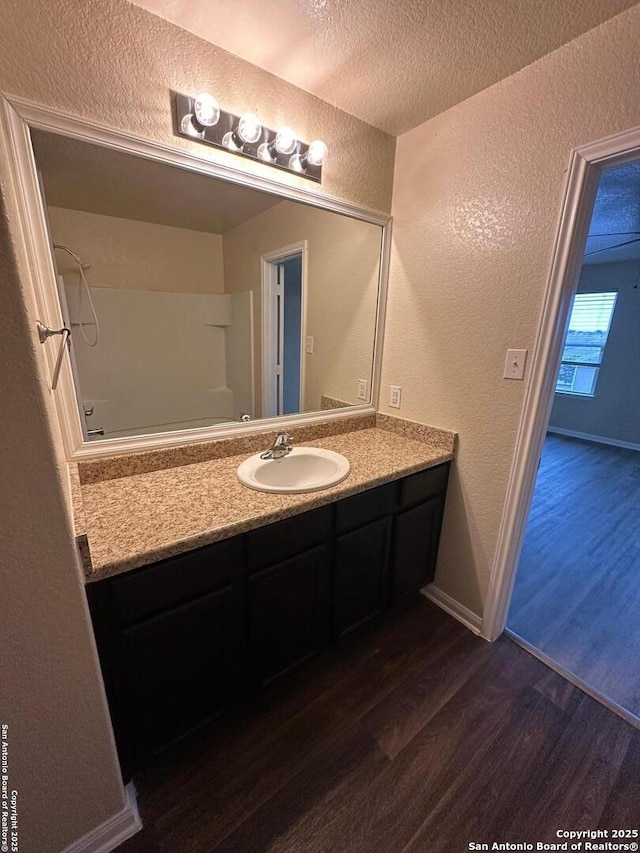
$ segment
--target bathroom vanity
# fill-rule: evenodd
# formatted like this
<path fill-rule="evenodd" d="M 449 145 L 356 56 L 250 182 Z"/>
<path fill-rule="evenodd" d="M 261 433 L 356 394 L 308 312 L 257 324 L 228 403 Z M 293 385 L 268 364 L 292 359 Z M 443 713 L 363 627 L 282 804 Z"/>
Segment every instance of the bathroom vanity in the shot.
<path fill-rule="evenodd" d="M 251 529 L 192 550 L 183 541 L 180 554 L 129 570 L 108 567 L 112 575 L 87 584 L 87 594 L 123 769 L 126 776 L 146 763 L 151 755 L 177 738 L 258 691 L 304 661 L 418 591 L 433 579 L 452 453 L 423 446 L 419 442 L 375 429 L 324 439 L 323 444 L 342 447 L 353 460 L 359 446 L 367 457 L 361 467 L 387 465 L 383 483 L 367 489 L 365 476 L 355 457 L 353 478 L 325 493 L 280 497 L 252 492 L 236 482 L 229 484 L 229 502 L 237 492 L 248 507 L 286 501 L 297 514 L 269 523 L 252 514 Z M 408 449 L 423 455 L 423 461 L 393 458 L 393 454 Z M 130 484 L 114 481 L 110 487 L 124 489 Z M 406 466 L 423 469 L 405 476 Z"/>

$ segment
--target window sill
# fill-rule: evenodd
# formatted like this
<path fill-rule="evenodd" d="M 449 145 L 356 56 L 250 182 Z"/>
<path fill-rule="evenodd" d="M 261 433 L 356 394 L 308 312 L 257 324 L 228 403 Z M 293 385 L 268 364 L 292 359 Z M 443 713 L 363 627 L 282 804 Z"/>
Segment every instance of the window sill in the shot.
<path fill-rule="evenodd" d="M 595 399 L 596 394 L 592 393 L 589 394 L 572 391 L 564 391 L 555 389 L 554 393 L 562 396 L 569 397 L 573 397 L 585 399 Z"/>

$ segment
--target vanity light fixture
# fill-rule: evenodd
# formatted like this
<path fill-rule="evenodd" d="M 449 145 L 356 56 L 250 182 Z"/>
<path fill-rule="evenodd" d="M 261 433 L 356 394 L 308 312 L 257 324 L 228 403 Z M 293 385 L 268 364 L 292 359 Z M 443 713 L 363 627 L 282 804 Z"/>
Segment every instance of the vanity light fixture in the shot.
<path fill-rule="evenodd" d="M 321 181 L 322 166 L 328 151 L 326 144 L 319 139 L 308 145 L 299 140 L 294 130 L 288 126 L 281 127 L 276 131 L 264 127 L 257 116 L 249 111 L 238 117 L 221 109 L 216 98 L 207 92 L 202 92 L 194 97 L 173 93 L 175 105 L 176 134 L 194 139 L 226 150 L 300 175 L 317 182 Z"/>

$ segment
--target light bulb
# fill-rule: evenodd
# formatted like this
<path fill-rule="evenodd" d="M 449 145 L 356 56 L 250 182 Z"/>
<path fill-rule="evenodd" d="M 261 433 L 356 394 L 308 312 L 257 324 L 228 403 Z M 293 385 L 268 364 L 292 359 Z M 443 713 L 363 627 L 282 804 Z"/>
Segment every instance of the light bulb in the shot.
<path fill-rule="evenodd" d="M 193 107 L 195 120 L 201 127 L 210 127 L 214 126 L 218 123 L 220 116 L 220 108 L 218 102 L 215 97 L 206 92 L 202 92 L 195 97 Z"/>
<path fill-rule="evenodd" d="M 295 150 L 297 143 L 297 138 L 295 133 L 291 127 L 281 127 L 277 132 L 273 145 L 275 149 L 279 154 L 288 155 L 292 154 Z"/>
<path fill-rule="evenodd" d="M 182 132 L 188 135 L 202 140 L 204 137 L 205 128 L 198 125 L 193 114 L 189 113 L 184 115 L 181 121 L 180 128 Z"/>
<path fill-rule="evenodd" d="M 290 157 L 289 163 L 289 168 L 294 171 L 302 173 L 305 171 L 301 156 L 297 152 Z"/>
<path fill-rule="evenodd" d="M 271 148 L 270 144 L 266 142 L 262 142 L 258 148 L 257 153 L 258 157 L 262 160 L 269 163 L 273 163 L 274 159 Z"/>
<path fill-rule="evenodd" d="M 233 131 L 229 131 L 224 134 L 222 141 L 222 145 L 232 151 L 237 152 L 241 151 L 242 147 L 242 141 L 238 138 L 236 140 L 236 135 Z"/>
<path fill-rule="evenodd" d="M 325 143 L 320 140 L 315 140 L 310 144 L 306 155 L 306 159 L 309 164 L 313 166 L 321 166 L 328 153 L 328 149 Z"/>
<path fill-rule="evenodd" d="M 237 130 L 237 134 L 244 143 L 252 144 L 258 141 L 262 133 L 262 126 L 257 117 L 251 113 L 245 113 L 240 117 Z"/>
<path fill-rule="evenodd" d="M 278 130 L 274 139 L 270 142 L 264 142 L 259 146 L 257 151 L 258 157 L 266 162 L 273 163 L 276 161 L 279 155 L 290 155 L 294 153 L 296 149 L 298 141 L 295 133 L 291 127 L 283 127 Z"/>

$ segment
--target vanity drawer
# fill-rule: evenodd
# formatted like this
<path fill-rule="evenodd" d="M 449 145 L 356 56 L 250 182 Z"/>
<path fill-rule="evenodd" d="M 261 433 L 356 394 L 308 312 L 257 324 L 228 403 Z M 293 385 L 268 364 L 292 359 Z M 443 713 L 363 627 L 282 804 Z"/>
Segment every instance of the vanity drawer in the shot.
<path fill-rule="evenodd" d="M 240 539 L 236 537 L 153 565 L 112 580 L 110 584 L 111 600 L 119 624 L 128 624 L 139 621 L 153 614 L 173 607 L 229 582 L 241 570 L 242 552 Z"/>
<path fill-rule="evenodd" d="M 406 508 L 421 503 L 439 494 L 443 494 L 446 490 L 450 466 L 448 462 L 443 464 L 412 475 L 402 480 L 400 496 L 400 508 Z"/>
<path fill-rule="evenodd" d="M 258 529 L 246 534 L 247 555 L 249 572 L 252 573 L 302 553 L 325 542 L 330 533 L 331 506 L 326 506 Z"/>
<path fill-rule="evenodd" d="M 361 493 L 337 502 L 336 517 L 336 532 L 341 533 L 359 527 L 391 514 L 394 507 L 397 483 L 391 483 Z"/>

